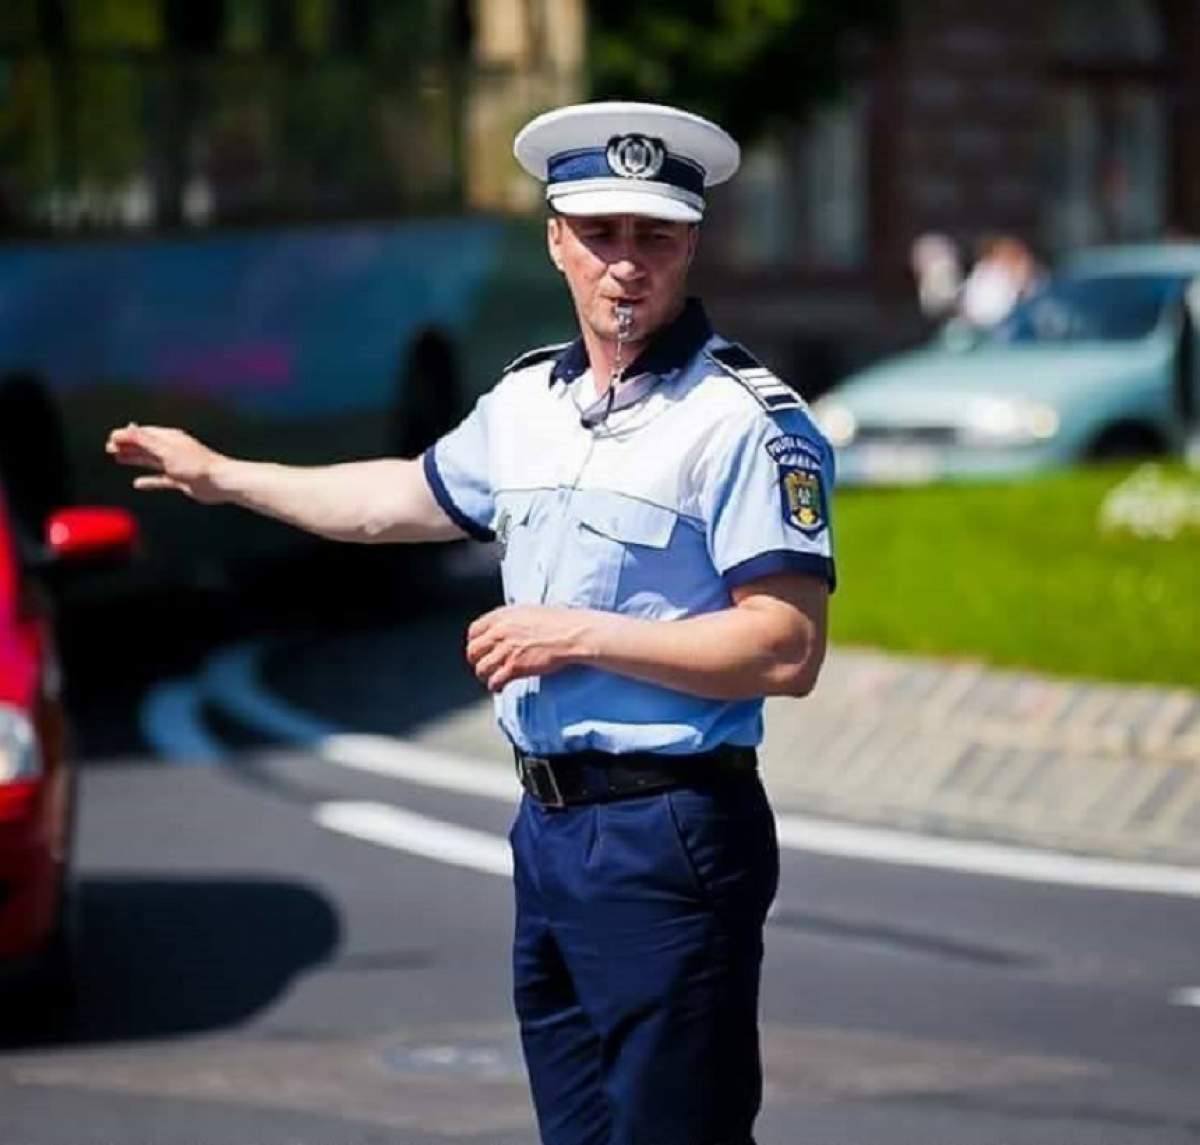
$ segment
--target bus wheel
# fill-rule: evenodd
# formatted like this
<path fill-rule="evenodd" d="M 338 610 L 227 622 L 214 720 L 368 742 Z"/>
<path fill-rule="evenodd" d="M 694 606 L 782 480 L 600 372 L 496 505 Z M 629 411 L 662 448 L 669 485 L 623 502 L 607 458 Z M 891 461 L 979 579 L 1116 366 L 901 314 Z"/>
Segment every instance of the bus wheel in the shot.
<path fill-rule="evenodd" d="M 10 509 L 20 528 L 32 539 L 40 538 L 46 518 L 56 509 L 68 503 L 70 485 L 62 423 L 58 406 L 42 378 L 31 371 L 14 371 L 0 376 L 0 477 Z"/>
<path fill-rule="evenodd" d="M 463 413 L 461 387 L 454 350 L 446 336 L 435 329 L 425 329 L 413 343 L 399 368 L 386 446 L 393 455 L 408 458 L 416 457 L 457 424 Z"/>

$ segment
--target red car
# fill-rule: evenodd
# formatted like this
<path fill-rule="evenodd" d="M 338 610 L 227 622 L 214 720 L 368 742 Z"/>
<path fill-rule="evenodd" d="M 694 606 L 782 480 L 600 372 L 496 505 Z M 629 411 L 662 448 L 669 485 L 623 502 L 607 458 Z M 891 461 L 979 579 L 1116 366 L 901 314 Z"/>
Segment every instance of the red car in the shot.
<path fill-rule="evenodd" d="M 20 983 L 23 996 L 39 1005 L 69 1003 L 73 984 L 73 945 L 71 848 L 76 786 L 66 751 L 65 721 L 48 586 L 69 568 L 126 556 L 136 541 L 136 526 L 128 513 L 107 509 L 71 508 L 51 513 L 40 542 L 19 534 L 0 485 L 0 981 L 9 986 Z"/>

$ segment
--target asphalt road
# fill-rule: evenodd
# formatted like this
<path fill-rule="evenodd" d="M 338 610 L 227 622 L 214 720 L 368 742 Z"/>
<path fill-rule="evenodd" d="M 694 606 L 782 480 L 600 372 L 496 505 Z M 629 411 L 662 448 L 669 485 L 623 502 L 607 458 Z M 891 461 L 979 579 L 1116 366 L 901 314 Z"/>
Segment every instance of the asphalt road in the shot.
<path fill-rule="evenodd" d="M 261 745 L 219 724 L 209 730 L 235 749 L 219 765 L 178 767 L 149 757 L 137 735 L 138 690 L 163 672 L 186 673 L 248 616 L 212 620 L 201 608 L 194 632 L 135 657 L 122 671 L 88 675 L 80 699 L 85 765 L 79 851 L 84 929 L 84 1002 L 73 1026 L 55 1035 L 9 1034 L 0 1055 L 0 1140 L 7 1145 L 350 1145 L 356 1143 L 514 1145 L 536 1141 L 508 1002 L 511 890 L 504 875 L 357 839 L 322 824 L 321 808 L 369 803 L 474 832 L 485 854 L 502 845 L 514 805 L 500 798 L 434 788 L 337 766 L 299 749 Z M 1178 992 L 1200 985 L 1200 906 L 1195 899 L 1075 889 L 787 851 L 769 934 L 763 1005 L 768 1090 L 758 1145 L 1142 1145 L 1200 1141 L 1200 1012 Z M 121 619 L 93 638 L 119 641 Z M 460 616 L 446 621 L 446 640 L 455 640 Z M 336 694 L 338 674 L 316 684 Z"/>

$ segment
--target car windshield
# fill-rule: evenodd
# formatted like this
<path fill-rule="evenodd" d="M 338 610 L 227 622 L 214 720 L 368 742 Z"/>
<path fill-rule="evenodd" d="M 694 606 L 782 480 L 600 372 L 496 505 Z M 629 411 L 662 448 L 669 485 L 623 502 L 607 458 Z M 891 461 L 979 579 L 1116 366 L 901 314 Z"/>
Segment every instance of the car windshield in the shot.
<path fill-rule="evenodd" d="M 985 334 L 985 341 L 1003 343 L 1049 343 L 1083 341 L 1119 341 L 1136 340 L 1147 336 L 1157 324 L 1167 303 L 1180 294 L 1186 279 L 1177 275 L 1127 275 L 1053 278 L 1035 293 L 1018 305 L 1007 318 Z"/>

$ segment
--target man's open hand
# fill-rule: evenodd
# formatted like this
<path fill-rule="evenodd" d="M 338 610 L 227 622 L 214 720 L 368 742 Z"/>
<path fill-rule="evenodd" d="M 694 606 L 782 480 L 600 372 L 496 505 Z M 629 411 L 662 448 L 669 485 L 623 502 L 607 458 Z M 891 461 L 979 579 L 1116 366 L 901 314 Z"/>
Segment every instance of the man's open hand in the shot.
<path fill-rule="evenodd" d="M 477 676 L 491 692 L 499 692 L 511 679 L 547 675 L 584 658 L 586 627 L 593 614 L 586 610 L 534 605 L 512 605 L 493 610 L 476 619 L 468 628 L 466 655 Z"/>
<path fill-rule="evenodd" d="M 152 470 L 152 474 L 137 477 L 133 484 L 138 490 L 175 490 L 203 503 L 216 503 L 224 498 L 214 482 L 214 470 L 223 457 L 181 430 L 154 426 L 141 426 L 131 423 L 125 427 L 112 430 L 106 444 L 106 450 L 119 464 Z"/>

